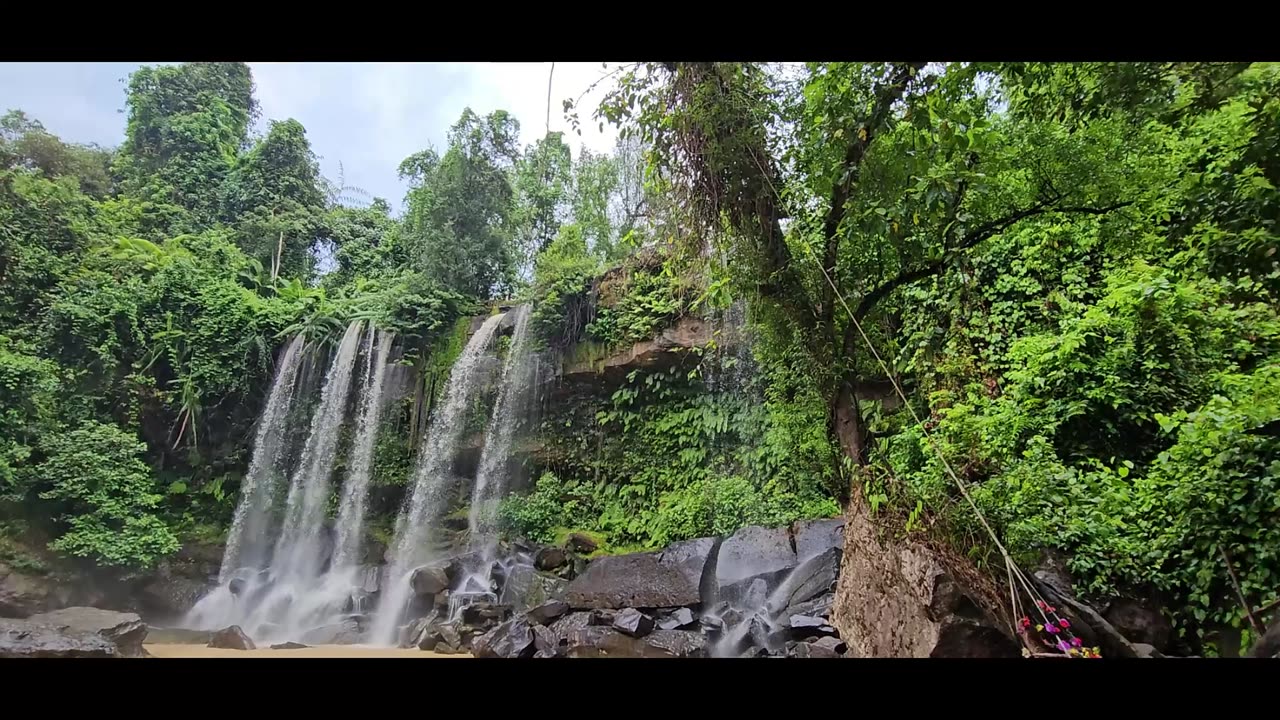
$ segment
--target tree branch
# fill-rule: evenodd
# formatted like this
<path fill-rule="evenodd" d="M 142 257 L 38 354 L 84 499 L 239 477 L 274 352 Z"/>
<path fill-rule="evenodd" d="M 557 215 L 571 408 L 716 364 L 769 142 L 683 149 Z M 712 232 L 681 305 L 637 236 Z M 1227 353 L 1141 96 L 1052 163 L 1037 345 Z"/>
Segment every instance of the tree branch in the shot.
<path fill-rule="evenodd" d="M 834 183 L 823 228 L 825 243 L 823 269 L 834 276 L 839 247 L 839 225 L 844 216 L 846 204 L 859 179 L 861 163 L 869 146 L 888 117 L 891 107 L 904 93 L 909 82 L 926 63 L 914 62 L 901 65 L 888 82 L 877 89 L 875 103 L 867 120 L 859 125 L 851 135 L 842 166 L 842 176 Z M 834 290 L 829 282 L 824 288 L 822 313 L 831 334 L 835 332 L 832 321 L 834 315 Z"/>

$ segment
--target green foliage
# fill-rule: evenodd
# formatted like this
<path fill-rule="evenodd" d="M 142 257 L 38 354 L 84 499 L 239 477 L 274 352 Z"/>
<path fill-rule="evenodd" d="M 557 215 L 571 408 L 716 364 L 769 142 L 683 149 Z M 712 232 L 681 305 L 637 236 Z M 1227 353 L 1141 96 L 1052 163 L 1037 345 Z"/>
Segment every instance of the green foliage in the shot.
<path fill-rule="evenodd" d="M 411 188 L 406 198 L 404 240 L 426 273 L 450 290 L 473 299 L 485 300 L 505 291 L 514 280 L 515 259 L 511 241 L 510 221 L 513 193 L 508 173 L 517 155 L 515 144 L 520 124 L 503 110 L 482 118 L 468 109 L 450 130 L 448 151 L 441 158 L 431 149 L 409 157 L 400 166 L 401 177 L 411 180 Z"/>
<path fill-rule="evenodd" d="M 37 470 L 49 488 L 39 492 L 42 499 L 59 501 L 66 509 L 62 517 L 67 530 L 50 545 L 52 549 L 108 565 L 129 565 L 147 567 L 179 548 L 180 544 L 170 529 L 155 512 L 163 497 L 155 489 L 147 467 L 139 458 L 146 446 L 134 437 L 114 427 L 91 421 L 86 421 L 68 433 L 51 436 L 44 447 L 46 458 Z"/>

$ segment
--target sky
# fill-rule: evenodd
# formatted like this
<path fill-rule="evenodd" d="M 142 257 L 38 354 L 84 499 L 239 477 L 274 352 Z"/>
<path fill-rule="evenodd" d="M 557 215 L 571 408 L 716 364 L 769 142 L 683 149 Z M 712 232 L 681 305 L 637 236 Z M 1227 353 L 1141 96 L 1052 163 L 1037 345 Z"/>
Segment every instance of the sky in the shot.
<path fill-rule="evenodd" d="M 337 182 L 341 170 L 344 183 L 388 200 L 394 208 L 399 208 L 406 188 L 395 173 L 402 159 L 429 146 L 444 151 L 447 131 L 467 106 L 482 115 L 497 109 L 508 110 L 521 122 L 521 143 L 528 145 L 546 133 L 548 75 L 552 78 L 550 131 L 564 131 L 576 157 L 584 145 L 594 152 L 612 149 L 617 130 L 606 124 L 602 134 L 590 115 L 613 79 L 607 77 L 619 63 L 556 63 L 552 71 L 551 63 L 251 63 L 262 117 L 256 131 L 264 133 L 267 121 L 294 118 L 303 124 L 326 177 Z M 123 140 L 125 95 L 128 75 L 145 63 L 0 63 L 0 112 L 20 108 L 65 141 L 116 146 Z M 581 100 L 582 137 L 572 133 L 563 115 L 562 100 L 577 99 L 600 78 L 607 78 Z"/>

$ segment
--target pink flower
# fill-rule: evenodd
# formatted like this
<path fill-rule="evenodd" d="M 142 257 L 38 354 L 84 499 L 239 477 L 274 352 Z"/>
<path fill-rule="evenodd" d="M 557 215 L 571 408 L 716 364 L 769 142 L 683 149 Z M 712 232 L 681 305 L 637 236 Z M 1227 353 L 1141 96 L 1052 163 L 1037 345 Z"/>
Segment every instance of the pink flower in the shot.
<path fill-rule="evenodd" d="M 1068 620 L 1064 618 L 1059 620 L 1058 623 L 1060 627 L 1065 629 L 1070 627 L 1070 624 Z"/>
<path fill-rule="evenodd" d="M 1076 647 L 1082 647 L 1082 642 L 1081 638 L 1077 637 L 1073 637 L 1071 640 L 1071 644 Z"/>

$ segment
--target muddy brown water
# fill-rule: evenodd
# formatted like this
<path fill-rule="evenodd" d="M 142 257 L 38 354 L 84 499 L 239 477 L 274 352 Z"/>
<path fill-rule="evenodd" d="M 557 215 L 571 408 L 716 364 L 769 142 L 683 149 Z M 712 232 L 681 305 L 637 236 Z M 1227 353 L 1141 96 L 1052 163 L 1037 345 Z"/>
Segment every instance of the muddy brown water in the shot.
<path fill-rule="evenodd" d="M 447 655 L 410 648 L 385 648 L 343 645 L 326 645 L 295 649 L 282 649 L 260 648 L 253 650 L 216 649 L 196 644 L 144 644 L 145 649 L 155 658 L 243 658 L 266 657 L 319 658 L 460 658 L 471 657 L 467 654 Z"/>

